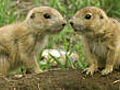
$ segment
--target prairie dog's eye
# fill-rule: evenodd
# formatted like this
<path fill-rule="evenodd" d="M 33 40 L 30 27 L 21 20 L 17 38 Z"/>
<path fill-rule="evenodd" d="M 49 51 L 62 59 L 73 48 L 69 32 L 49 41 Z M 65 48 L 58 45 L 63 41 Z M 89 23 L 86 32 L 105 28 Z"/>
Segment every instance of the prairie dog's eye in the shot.
<path fill-rule="evenodd" d="M 46 13 L 43 15 L 45 19 L 50 19 L 51 18 L 50 14 Z"/>
<path fill-rule="evenodd" d="M 93 14 L 89 13 L 85 15 L 85 19 L 91 19 L 92 15 Z"/>

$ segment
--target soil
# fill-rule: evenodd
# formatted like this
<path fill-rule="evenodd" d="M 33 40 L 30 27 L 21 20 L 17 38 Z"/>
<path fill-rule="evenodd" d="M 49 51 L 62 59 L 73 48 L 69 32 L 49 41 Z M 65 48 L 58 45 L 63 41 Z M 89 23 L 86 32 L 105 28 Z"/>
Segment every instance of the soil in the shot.
<path fill-rule="evenodd" d="M 52 70 L 42 73 L 38 74 L 34 74 L 24 75 L 23 77 L 19 78 L 15 77 L 14 75 L 8 76 L 1 76 L 0 79 L 0 90 L 120 90 L 120 71 L 115 71 L 110 74 L 106 76 L 101 76 L 101 74 L 100 73 L 96 73 L 92 76 L 84 75 L 86 74 L 82 73 L 82 70 L 78 69 L 70 69 L 68 70 Z"/>

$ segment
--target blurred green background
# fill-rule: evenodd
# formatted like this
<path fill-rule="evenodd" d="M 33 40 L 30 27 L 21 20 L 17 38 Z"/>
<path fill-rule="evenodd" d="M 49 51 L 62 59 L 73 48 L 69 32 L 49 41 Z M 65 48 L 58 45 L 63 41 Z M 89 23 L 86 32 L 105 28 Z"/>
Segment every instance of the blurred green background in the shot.
<path fill-rule="evenodd" d="M 102 8 L 106 12 L 109 17 L 112 17 L 120 21 L 120 0 L 0 0 L 0 26 L 5 26 L 3 25 L 9 24 L 13 22 L 20 21 L 24 20 L 28 11 L 32 8 L 38 6 L 50 6 L 57 9 L 64 17 L 67 21 L 74 15 L 76 11 L 83 7 L 88 6 L 94 6 Z M 79 58 L 75 64 L 72 63 L 69 57 L 70 55 L 71 54 L 66 54 L 66 58 L 65 61 L 68 62 L 64 65 L 61 64 L 57 58 L 51 56 L 51 58 L 55 58 L 54 59 L 58 64 L 59 67 L 65 68 L 67 63 L 68 65 L 69 63 L 70 68 L 85 68 L 87 65 L 87 63 L 82 50 L 82 44 L 79 38 L 79 34 L 77 37 L 75 36 L 73 31 L 69 24 L 68 22 L 68 24 L 64 29 L 59 35 L 55 36 L 55 38 L 51 37 L 49 37 L 49 42 L 46 48 L 55 48 L 59 49 L 61 46 L 66 52 L 68 51 L 72 52 L 71 53 L 75 51 L 79 56 Z M 45 64 L 39 62 L 40 64 L 40 68 L 44 69 L 51 68 L 51 65 L 50 60 L 52 59 L 49 59 L 47 63 L 43 63 Z M 41 58 L 41 52 L 38 57 L 39 61 Z M 57 44 L 57 48 L 56 46 Z"/>

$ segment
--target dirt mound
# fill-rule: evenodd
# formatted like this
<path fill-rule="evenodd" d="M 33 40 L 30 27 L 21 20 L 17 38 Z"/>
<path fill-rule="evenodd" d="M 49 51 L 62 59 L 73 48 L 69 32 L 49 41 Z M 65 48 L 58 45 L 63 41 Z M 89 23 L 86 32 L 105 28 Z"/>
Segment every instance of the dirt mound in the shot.
<path fill-rule="evenodd" d="M 49 71 L 41 74 L 33 75 L 27 75 L 21 78 L 15 78 L 14 76 L 0 77 L 0 90 L 120 90 L 120 73 L 119 71 L 115 71 L 112 73 L 106 76 L 101 76 L 100 73 L 97 73 L 91 77 L 92 76 L 88 76 L 80 72 L 83 72 L 79 69 L 74 69 L 76 70 L 63 70 Z"/>

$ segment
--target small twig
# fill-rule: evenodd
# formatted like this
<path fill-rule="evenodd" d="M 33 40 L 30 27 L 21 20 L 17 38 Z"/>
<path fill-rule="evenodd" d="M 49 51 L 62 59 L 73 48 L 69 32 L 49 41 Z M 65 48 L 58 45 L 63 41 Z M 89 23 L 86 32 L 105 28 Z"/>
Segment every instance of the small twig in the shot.
<path fill-rule="evenodd" d="M 85 79 L 85 77 L 82 77 L 82 79 Z"/>
<path fill-rule="evenodd" d="M 38 82 L 38 89 L 40 90 L 40 86 Z"/>
<path fill-rule="evenodd" d="M 120 80 L 116 80 L 112 83 L 115 84 L 120 82 Z"/>

